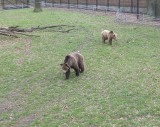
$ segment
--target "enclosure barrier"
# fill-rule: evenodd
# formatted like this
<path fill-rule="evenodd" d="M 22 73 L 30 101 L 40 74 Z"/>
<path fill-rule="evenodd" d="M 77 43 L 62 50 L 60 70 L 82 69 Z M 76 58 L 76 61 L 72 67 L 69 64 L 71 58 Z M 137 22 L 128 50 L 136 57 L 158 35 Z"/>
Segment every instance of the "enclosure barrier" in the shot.
<path fill-rule="evenodd" d="M 1 0 L 0 3 L 1 1 L 0 6 L 0 8 L 3 9 L 11 9 L 24 8 L 28 8 L 29 6 L 29 0 Z"/>
<path fill-rule="evenodd" d="M 139 19 L 139 16 L 147 13 L 147 9 L 148 5 L 147 4 L 147 0 L 41 0 L 41 5 L 42 3 L 43 7 L 61 7 L 70 8 L 85 9 L 89 9 L 99 11 L 104 11 L 106 12 L 111 11 L 123 13 L 130 13 L 137 14 L 137 19 Z M 35 0 L 0 0 L 0 10 L 6 9 L 19 8 L 25 8 L 31 6 L 29 5 L 34 5 Z M 157 6 L 158 0 L 153 0 L 151 5 L 153 9 L 152 14 L 155 17 L 159 17 L 157 16 L 158 10 L 159 9 Z"/>

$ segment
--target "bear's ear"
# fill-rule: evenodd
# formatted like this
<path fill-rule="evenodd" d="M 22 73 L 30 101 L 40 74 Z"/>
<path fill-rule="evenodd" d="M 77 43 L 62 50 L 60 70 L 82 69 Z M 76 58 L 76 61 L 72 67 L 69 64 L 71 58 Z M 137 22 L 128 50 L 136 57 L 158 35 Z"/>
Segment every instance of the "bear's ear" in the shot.
<path fill-rule="evenodd" d="M 66 60 L 70 58 L 70 55 L 67 55 L 65 58 Z"/>
<path fill-rule="evenodd" d="M 113 31 L 110 31 L 110 33 L 113 33 Z"/>

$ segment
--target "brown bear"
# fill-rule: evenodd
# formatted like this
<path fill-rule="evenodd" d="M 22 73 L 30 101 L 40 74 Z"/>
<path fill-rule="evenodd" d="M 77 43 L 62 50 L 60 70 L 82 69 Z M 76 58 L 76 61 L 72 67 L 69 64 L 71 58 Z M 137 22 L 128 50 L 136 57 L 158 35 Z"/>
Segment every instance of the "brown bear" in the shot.
<path fill-rule="evenodd" d="M 82 73 L 84 70 L 84 58 L 81 54 L 77 52 L 74 52 L 69 54 L 65 57 L 64 62 L 63 64 L 60 64 L 63 70 L 65 71 L 66 79 L 69 79 L 70 74 L 70 70 L 71 68 L 74 69 L 76 76 L 79 76 L 79 73 Z"/>
<path fill-rule="evenodd" d="M 103 44 L 104 43 L 106 42 L 104 41 L 109 39 L 109 43 L 112 47 L 112 42 L 113 38 L 115 41 L 117 38 L 117 34 L 112 31 L 107 30 L 103 30 L 101 33 L 102 39 Z"/>

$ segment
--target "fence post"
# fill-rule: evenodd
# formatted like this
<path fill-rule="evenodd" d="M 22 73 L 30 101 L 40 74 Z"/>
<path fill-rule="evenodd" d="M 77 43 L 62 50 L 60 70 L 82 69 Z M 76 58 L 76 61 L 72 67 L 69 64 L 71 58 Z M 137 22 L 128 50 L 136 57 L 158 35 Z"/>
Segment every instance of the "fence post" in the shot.
<path fill-rule="evenodd" d="M 46 0 L 45 1 L 45 8 L 46 6 Z"/>
<path fill-rule="evenodd" d="M 155 0 L 155 4 L 154 2 L 155 8 L 155 18 L 157 18 L 157 0 Z"/>
<path fill-rule="evenodd" d="M 29 6 L 29 0 L 27 0 L 27 6 Z"/>
<path fill-rule="evenodd" d="M 77 1 L 77 9 L 78 7 L 78 2 L 79 4 L 78 0 Z"/>
<path fill-rule="evenodd" d="M 119 1 L 119 5 L 118 6 L 120 11 L 120 0 Z"/>
<path fill-rule="evenodd" d="M 97 11 L 98 4 L 98 0 L 96 0 L 96 9 Z"/>
<path fill-rule="evenodd" d="M 54 7 L 54 0 L 52 0 L 52 7 Z"/>
<path fill-rule="evenodd" d="M 86 7 L 88 10 L 88 0 L 86 0 Z"/>
<path fill-rule="evenodd" d="M 131 13 L 133 13 L 133 0 L 131 0 Z"/>
<path fill-rule="evenodd" d="M 68 8 L 70 8 L 70 0 L 68 0 Z"/>
<path fill-rule="evenodd" d="M 137 19 L 139 19 L 139 0 L 137 0 Z"/>
<path fill-rule="evenodd" d="M 109 11 L 109 0 L 107 0 L 107 11 Z"/>

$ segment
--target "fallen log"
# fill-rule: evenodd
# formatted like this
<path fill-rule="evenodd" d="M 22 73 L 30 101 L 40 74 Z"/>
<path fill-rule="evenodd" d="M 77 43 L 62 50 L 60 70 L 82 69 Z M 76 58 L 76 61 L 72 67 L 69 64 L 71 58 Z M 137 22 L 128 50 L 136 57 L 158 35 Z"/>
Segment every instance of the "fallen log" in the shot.
<path fill-rule="evenodd" d="M 16 38 L 17 38 L 19 37 L 11 32 L 6 31 L 2 30 L 0 30 L 0 35 L 8 36 L 12 36 Z"/>
<path fill-rule="evenodd" d="M 0 27 L 0 35 L 11 36 L 15 37 L 17 38 L 19 34 L 27 36 L 31 36 L 40 37 L 36 35 L 26 34 L 28 32 L 32 32 L 38 30 L 42 30 L 52 28 L 59 27 L 59 28 L 64 30 L 54 31 L 57 32 L 67 33 L 71 31 L 71 30 L 75 30 L 74 27 L 76 26 L 64 25 L 51 25 L 47 26 L 40 26 L 28 28 L 21 28 L 18 26 L 4 27 Z M 71 28 L 66 30 L 65 30 L 64 27 L 66 27 Z"/>

